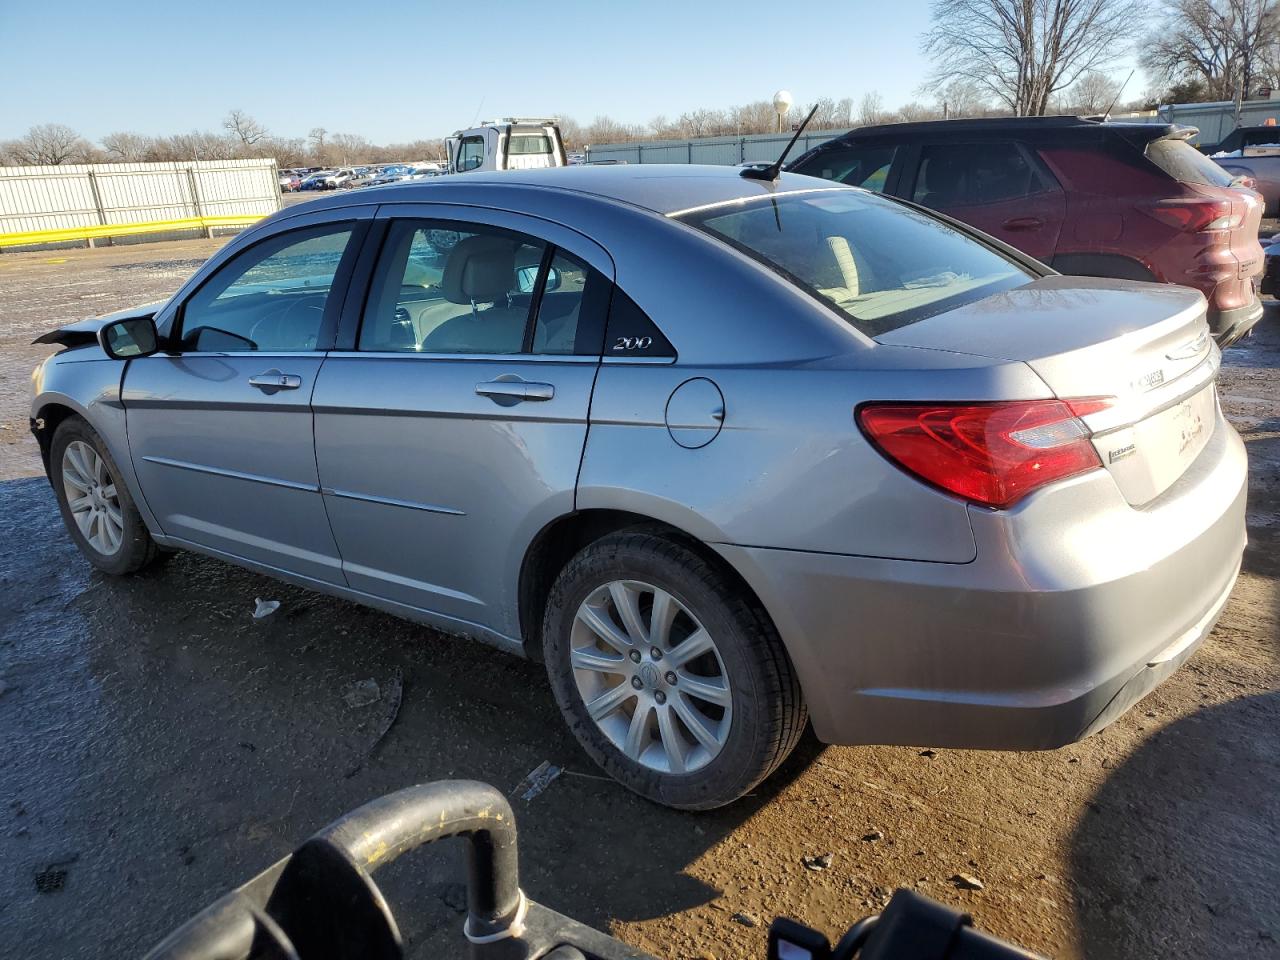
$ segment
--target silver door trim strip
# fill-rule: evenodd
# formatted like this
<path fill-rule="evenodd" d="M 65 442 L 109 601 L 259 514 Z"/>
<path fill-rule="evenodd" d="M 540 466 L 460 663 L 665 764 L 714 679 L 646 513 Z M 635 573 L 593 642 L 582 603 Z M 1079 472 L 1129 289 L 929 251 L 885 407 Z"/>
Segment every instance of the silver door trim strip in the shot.
<path fill-rule="evenodd" d="M 140 459 L 150 463 L 212 475 L 237 479 L 290 489 L 311 492 L 320 492 L 320 486 L 291 481 L 244 472 L 215 467 L 162 457 L 146 455 Z"/>
<path fill-rule="evenodd" d="M 466 516 L 465 512 L 457 509 L 442 506 L 354 492 L 339 489 L 320 487 L 321 495 L 373 503 L 453 516 Z"/>

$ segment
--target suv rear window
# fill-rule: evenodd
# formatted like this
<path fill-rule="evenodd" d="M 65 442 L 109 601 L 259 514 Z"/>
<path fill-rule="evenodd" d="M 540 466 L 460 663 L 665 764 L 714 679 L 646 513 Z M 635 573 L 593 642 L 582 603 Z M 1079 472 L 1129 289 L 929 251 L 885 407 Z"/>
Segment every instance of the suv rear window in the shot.
<path fill-rule="evenodd" d="M 1184 140 L 1164 138 L 1153 141 L 1146 146 L 1145 156 L 1167 174 L 1180 182 L 1205 186 L 1230 186 L 1235 176 L 1202 154 Z"/>
<path fill-rule="evenodd" d="M 864 192 L 838 189 L 780 195 L 695 210 L 678 217 L 764 264 L 828 306 L 859 331 L 873 337 L 1029 282 L 1032 275 L 1018 264 L 928 214 Z"/>

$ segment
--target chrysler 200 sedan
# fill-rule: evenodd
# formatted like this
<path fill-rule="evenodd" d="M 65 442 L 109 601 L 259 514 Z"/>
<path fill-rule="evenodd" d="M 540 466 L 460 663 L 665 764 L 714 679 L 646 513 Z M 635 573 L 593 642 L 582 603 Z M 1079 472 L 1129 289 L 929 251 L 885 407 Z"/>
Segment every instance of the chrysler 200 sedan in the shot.
<path fill-rule="evenodd" d="M 32 422 L 69 534 L 95 567 L 123 575 L 185 548 L 544 660 L 553 696 L 586 753 L 630 789 L 672 807 L 709 808 L 735 800 L 776 769 L 809 723 L 823 742 L 1012 749 L 1054 748 L 1103 728 L 1178 667 L 1208 635 L 1237 577 L 1244 541 L 1246 453 L 1216 400 L 1219 351 L 1207 334 L 1204 297 L 1189 288 L 1062 276 L 969 228 L 906 203 L 799 175 L 749 180 L 733 168 L 636 166 L 473 175 L 371 189 L 287 209 L 232 240 L 166 303 L 71 325 L 41 338 L 66 347 L 35 370 Z"/>

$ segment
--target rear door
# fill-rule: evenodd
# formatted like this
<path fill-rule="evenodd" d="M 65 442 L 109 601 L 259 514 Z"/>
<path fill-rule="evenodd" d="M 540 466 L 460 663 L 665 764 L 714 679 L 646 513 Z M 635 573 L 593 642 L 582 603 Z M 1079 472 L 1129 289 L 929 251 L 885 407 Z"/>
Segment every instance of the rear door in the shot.
<path fill-rule="evenodd" d="M 1050 172 L 1021 144 L 1012 140 L 963 142 L 930 140 L 921 142 L 912 174 L 904 179 L 898 194 L 965 222 L 1044 262 L 1052 261 L 1066 213 L 1065 194 Z"/>
<path fill-rule="evenodd" d="M 518 636 L 516 586 L 525 548 L 550 520 L 572 511 L 613 273 L 608 254 L 578 234 L 544 221 L 476 208 L 407 204 L 380 208 L 381 254 L 369 267 L 368 295 L 345 313 L 339 346 L 324 363 L 314 396 L 316 458 L 327 512 L 351 587 L 388 600 L 488 628 L 508 637 Z"/>
<path fill-rule="evenodd" d="M 247 247 L 212 272 L 180 305 L 167 351 L 129 362 L 122 387 L 132 460 L 147 501 L 165 534 L 214 551 L 332 583 L 345 583 L 320 494 L 314 455 L 310 399 L 327 347 L 334 336 L 345 287 L 364 230 L 360 218 L 319 222 L 272 235 Z"/>

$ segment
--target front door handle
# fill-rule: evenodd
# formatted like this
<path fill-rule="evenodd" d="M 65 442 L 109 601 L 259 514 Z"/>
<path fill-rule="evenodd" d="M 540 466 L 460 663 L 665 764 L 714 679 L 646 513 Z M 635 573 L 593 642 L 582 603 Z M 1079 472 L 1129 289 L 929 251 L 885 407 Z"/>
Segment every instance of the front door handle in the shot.
<path fill-rule="evenodd" d="M 1013 231 L 1022 231 L 1039 229 L 1044 226 L 1044 222 L 1041 218 L 1035 217 L 1017 217 L 1006 220 L 1002 225 L 1004 228 Z"/>
<path fill-rule="evenodd" d="M 261 374 L 251 376 L 248 381 L 251 386 L 268 391 L 297 389 L 301 387 L 302 379 L 299 375 L 286 374 L 274 369 Z"/>
<path fill-rule="evenodd" d="M 476 395 L 489 397 L 500 405 L 509 406 L 524 401 L 546 401 L 554 398 L 555 390 L 552 384 L 540 382 L 530 382 L 514 377 L 502 377 L 494 380 L 478 383 L 475 388 Z"/>

